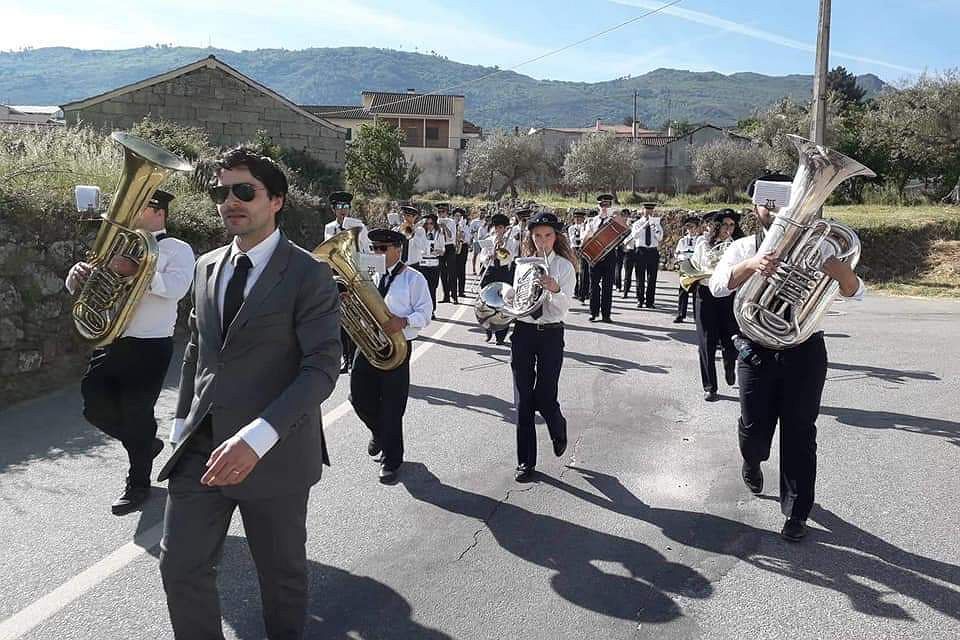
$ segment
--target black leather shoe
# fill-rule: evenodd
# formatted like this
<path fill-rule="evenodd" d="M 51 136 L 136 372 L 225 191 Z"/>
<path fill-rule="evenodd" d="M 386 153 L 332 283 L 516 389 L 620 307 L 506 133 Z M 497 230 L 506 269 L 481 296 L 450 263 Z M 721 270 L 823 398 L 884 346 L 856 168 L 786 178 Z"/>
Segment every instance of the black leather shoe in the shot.
<path fill-rule="evenodd" d="M 763 475 L 759 464 L 753 465 L 744 460 L 742 467 L 742 478 L 746 487 L 754 494 L 761 494 L 763 487 Z"/>
<path fill-rule="evenodd" d="M 379 481 L 383 484 L 394 484 L 397 480 L 399 466 L 395 467 L 388 466 L 385 462 L 381 464 L 381 468 L 379 474 Z"/>
<path fill-rule="evenodd" d="M 375 456 L 382 452 L 382 448 L 379 444 L 375 438 L 371 438 L 368 443 L 367 453 L 371 456 Z"/>
<path fill-rule="evenodd" d="M 643 308 L 643 304 L 640 302 L 638 302 L 636 306 L 637 309 L 641 309 Z"/>
<path fill-rule="evenodd" d="M 735 369 L 732 368 L 725 370 L 725 380 L 728 386 L 732 386 L 736 384 L 736 374 Z"/>
<path fill-rule="evenodd" d="M 808 532 L 808 528 L 805 523 L 805 522 L 797 518 L 790 518 L 786 520 L 781 531 L 781 537 L 790 542 L 798 542 L 804 538 Z"/>
<path fill-rule="evenodd" d="M 567 447 L 567 441 L 564 437 L 563 439 L 553 439 L 553 449 L 555 456 L 559 457 L 563 455 Z"/>
<path fill-rule="evenodd" d="M 139 487 L 127 486 L 122 495 L 113 502 L 111 506 L 111 510 L 114 515 L 121 516 L 139 510 L 144 502 L 148 499 L 151 491 L 150 487 Z"/>
<path fill-rule="evenodd" d="M 447 297 L 446 297 L 439 301 L 439 303 L 449 303 L 450 301 L 451 300 Z"/>
<path fill-rule="evenodd" d="M 597 322 L 598 320 L 599 319 L 595 316 L 590 315 L 589 320 L 591 322 Z"/>
<path fill-rule="evenodd" d="M 154 438 L 152 445 L 152 457 L 155 458 L 163 451 L 164 447 L 164 442 L 158 438 Z"/>
<path fill-rule="evenodd" d="M 604 323 L 613 323 L 612 319 L 609 317 L 603 317 L 601 321 Z"/>
<path fill-rule="evenodd" d="M 381 452 L 377 454 L 371 459 L 377 464 L 382 464 L 385 460 L 385 455 L 383 452 Z"/>
<path fill-rule="evenodd" d="M 656 309 L 656 308 L 655 304 L 648 304 L 644 306 L 648 309 Z"/>
<path fill-rule="evenodd" d="M 685 319 L 677 315 L 673 321 L 673 323 L 682 323 L 684 320 Z"/>
<path fill-rule="evenodd" d="M 703 396 L 705 401 L 710 402 L 714 402 L 718 400 L 718 396 L 717 392 L 713 391 L 705 391 Z"/>
<path fill-rule="evenodd" d="M 515 481 L 523 483 L 532 482 L 535 471 L 535 467 L 524 464 L 520 464 L 516 469 L 515 474 Z"/>

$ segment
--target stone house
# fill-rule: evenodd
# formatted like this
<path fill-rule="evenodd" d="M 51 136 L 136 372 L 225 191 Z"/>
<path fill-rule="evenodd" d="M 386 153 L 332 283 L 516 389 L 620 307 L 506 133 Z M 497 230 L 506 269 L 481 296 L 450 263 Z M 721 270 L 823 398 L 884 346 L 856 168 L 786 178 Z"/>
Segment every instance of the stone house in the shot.
<path fill-rule="evenodd" d="M 366 91 L 361 92 L 361 105 L 308 105 L 303 108 L 350 131 L 346 140 L 354 139 L 363 124 L 378 121 L 387 121 L 402 129 L 406 138 L 401 147 L 408 162 L 415 162 L 423 171 L 415 187 L 417 191 L 438 190 L 448 192 L 458 191 L 460 187 L 458 172 L 462 155 L 468 140 L 483 135 L 480 128 L 464 119 L 465 107 L 463 96 L 419 94 L 411 90 L 405 93 Z"/>
<path fill-rule="evenodd" d="M 62 124 L 62 112 L 58 106 L 32 106 L 6 105 L 0 104 L 0 125 L 56 126 Z"/>
<path fill-rule="evenodd" d="M 229 146 L 252 139 L 259 130 L 265 130 L 274 143 L 286 148 L 303 150 L 330 167 L 341 171 L 344 166 L 344 148 L 347 131 L 303 108 L 267 87 L 246 76 L 211 55 L 188 65 L 96 96 L 62 105 L 66 124 L 86 123 L 106 128 L 127 129 L 146 116 L 205 129 L 214 145 Z"/>

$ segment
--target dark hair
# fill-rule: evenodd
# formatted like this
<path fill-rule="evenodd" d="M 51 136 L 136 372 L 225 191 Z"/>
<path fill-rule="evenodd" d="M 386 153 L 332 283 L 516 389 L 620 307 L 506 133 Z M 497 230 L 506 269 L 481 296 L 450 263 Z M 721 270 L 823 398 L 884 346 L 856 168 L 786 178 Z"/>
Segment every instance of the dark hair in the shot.
<path fill-rule="evenodd" d="M 712 248 L 716 242 L 720 231 L 722 222 L 725 217 L 734 220 L 734 229 L 731 235 L 731 240 L 736 240 L 741 238 L 745 235 L 739 223 L 734 216 L 726 215 L 718 215 L 708 236 L 707 241 L 707 248 Z"/>
<path fill-rule="evenodd" d="M 276 197 L 282 197 L 283 203 L 277 213 L 277 225 L 279 226 L 280 213 L 285 205 L 288 191 L 288 182 L 284 173 L 276 161 L 269 157 L 257 153 L 253 148 L 246 146 L 239 146 L 225 152 L 218 160 L 216 164 L 216 174 L 219 175 L 221 171 L 245 167 L 251 175 L 263 184 L 271 198 Z"/>

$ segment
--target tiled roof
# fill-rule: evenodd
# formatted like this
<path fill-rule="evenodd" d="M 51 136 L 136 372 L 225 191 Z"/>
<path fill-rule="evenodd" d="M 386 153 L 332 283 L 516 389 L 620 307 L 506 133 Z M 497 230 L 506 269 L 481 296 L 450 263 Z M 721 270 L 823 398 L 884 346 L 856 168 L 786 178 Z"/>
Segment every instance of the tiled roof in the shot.
<path fill-rule="evenodd" d="M 467 120 L 463 120 L 463 133 L 471 133 L 482 134 L 482 128 L 471 122 Z"/>
<path fill-rule="evenodd" d="M 361 106 L 351 105 L 347 106 L 339 105 L 303 105 L 302 108 L 316 115 L 332 118 L 355 119 L 373 119 L 372 114 Z"/>
<path fill-rule="evenodd" d="M 456 95 L 425 95 L 405 93 L 373 92 L 365 91 L 361 94 L 365 97 L 364 103 L 367 104 L 367 98 L 370 97 L 369 112 L 376 114 L 389 114 L 435 116 L 453 116 L 455 111 L 454 106 Z"/>

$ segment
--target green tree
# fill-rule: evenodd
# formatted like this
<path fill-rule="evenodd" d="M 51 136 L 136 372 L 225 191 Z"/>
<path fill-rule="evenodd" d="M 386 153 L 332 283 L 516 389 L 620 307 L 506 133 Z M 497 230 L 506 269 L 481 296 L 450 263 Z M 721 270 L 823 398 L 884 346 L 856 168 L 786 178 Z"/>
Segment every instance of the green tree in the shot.
<path fill-rule="evenodd" d="M 461 167 L 461 174 L 467 182 L 477 185 L 486 185 L 487 193 L 492 190 L 494 181 L 498 176 L 504 181 L 493 196 L 498 200 L 509 190 L 513 198 L 518 197 L 517 185 L 520 180 L 532 174 L 540 167 L 542 160 L 541 154 L 533 137 L 509 134 L 499 130 L 492 135 L 482 139 L 471 141 L 465 153 Z"/>
<path fill-rule="evenodd" d="M 407 161 L 401 149 L 401 144 L 405 138 L 404 133 L 398 128 L 386 122 L 379 121 L 372 125 L 364 124 L 353 142 L 346 148 L 346 181 L 350 188 L 356 192 L 368 194 L 385 194 L 398 199 L 406 199 L 412 195 L 415 184 L 421 173 L 421 169 L 414 163 L 408 165 Z"/>
<path fill-rule="evenodd" d="M 620 187 L 628 185 L 631 176 L 639 164 L 639 160 L 636 146 L 628 140 L 616 138 L 611 132 L 589 133 L 572 145 L 564 160 L 562 170 L 564 184 L 582 191 L 605 189 L 614 194 Z"/>
<path fill-rule="evenodd" d="M 761 173 L 765 167 L 767 161 L 763 150 L 756 145 L 729 137 L 721 137 L 706 144 L 692 152 L 693 165 L 697 179 L 723 188 L 729 202 L 734 202 L 738 191 L 745 188 L 749 181 Z"/>
<path fill-rule="evenodd" d="M 861 104 L 866 93 L 866 91 L 858 86 L 856 77 L 850 73 L 842 66 L 838 66 L 828 72 L 826 80 L 827 89 L 840 103 L 850 105 L 857 105 Z"/>

